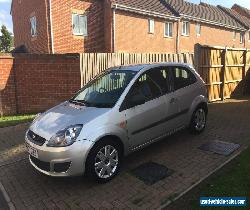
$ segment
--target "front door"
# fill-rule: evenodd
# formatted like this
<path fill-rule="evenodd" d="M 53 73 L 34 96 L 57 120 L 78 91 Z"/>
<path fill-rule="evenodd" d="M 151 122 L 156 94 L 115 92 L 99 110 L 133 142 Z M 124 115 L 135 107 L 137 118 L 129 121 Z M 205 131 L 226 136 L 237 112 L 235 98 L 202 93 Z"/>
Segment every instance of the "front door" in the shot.
<path fill-rule="evenodd" d="M 134 149 L 155 139 L 161 136 L 167 132 L 168 128 L 166 122 L 167 113 L 166 102 L 166 97 L 165 95 L 168 90 L 167 75 L 163 73 L 163 67 L 160 68 L 152 69 L 143 74 L 139 78 L 132 87 L 127 96 L 124 102 L 126 107 L 123 111 L 127 124 L 128 133 L 130 144 L 131 149 Z"/>
<path fill-rule="evenodd" d="M 172 73 L 174 85 L 174 93 L 175 97 L 178 102 L 179 106 L 179 111 L 178 118 L 175 119 L 180 122 L 181 122 L 183 126 L 190 122 L 186 121 L 188 120 L 188 112 L 190 108 L 192 103 L 197 95 L 198 95 L 199 91 L 194 84 L 197 80 L 195 76 L 193 74 L 188 68 L 180 66 L 173 66 L 172 69 Z"/>

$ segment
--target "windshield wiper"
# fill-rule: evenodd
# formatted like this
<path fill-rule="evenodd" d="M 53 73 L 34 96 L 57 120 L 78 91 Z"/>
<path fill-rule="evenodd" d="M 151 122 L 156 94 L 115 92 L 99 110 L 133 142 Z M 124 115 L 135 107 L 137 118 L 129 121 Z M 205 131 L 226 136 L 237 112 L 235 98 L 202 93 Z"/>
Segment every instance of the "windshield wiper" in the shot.
<path fill-rule="evenodd" d="M 86 101 L 82 100 L 78 100 L 70 99 L 69 102 L 74 104 L 79 105 L 87 106 L 90 104 Z"/>
<path fill-rule="evenodd" d="M 97 108 L 111 108 L 115 105 L 114 104 L 100 103 L 93 103 L 92 105 Z"/>

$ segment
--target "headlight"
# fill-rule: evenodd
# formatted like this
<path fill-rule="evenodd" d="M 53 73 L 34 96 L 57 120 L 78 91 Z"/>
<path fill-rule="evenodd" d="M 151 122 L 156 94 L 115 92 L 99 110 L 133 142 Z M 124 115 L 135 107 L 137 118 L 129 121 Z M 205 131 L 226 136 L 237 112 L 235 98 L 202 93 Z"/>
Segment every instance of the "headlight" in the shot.
<path fill-rule="evenodd" d="M 74 126 L 70 126 L 65 129 L 59 131 L 53 136 L 51 138 L 47 144 L 47 146 L 52 147 L 63 147 L 72 145 L 76 140 L 80 133 L 82 129 L 83 125 L 72 125 Z"/>

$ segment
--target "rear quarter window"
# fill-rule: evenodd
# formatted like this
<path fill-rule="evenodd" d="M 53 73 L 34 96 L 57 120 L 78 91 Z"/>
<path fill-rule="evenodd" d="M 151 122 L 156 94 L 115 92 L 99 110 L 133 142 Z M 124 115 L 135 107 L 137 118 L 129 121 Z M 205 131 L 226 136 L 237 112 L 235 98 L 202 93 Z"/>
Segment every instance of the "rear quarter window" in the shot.
<path fill-rule="evenodd" d="M 179 67 L 177 66 L 178 67 L 173 67 L 172 72 L 174 85 L 174 89 L 177 90 L 188 86 L 194 84 L 197 80 L 194 74 L 187 68 L 183 67 Z"/>

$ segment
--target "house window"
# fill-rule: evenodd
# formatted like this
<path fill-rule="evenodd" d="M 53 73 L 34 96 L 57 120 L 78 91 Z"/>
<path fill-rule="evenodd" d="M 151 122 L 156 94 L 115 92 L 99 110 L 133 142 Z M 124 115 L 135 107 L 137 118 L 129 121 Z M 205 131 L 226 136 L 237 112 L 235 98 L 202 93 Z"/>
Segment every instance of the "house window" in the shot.
<path fill-rule="evenodd" d="M 250 30 L 248 33 L 248 40 L 250 43 Z"/>
<path fill-rule="evenodd" d="M 189 36 L 190 32 L 190 25 L 188 21 L 184 21 L 182 25 L 182 35 L 187 36 Z"/>
<path fill-rule="evenodd" d="M 199 37 L 201 34 L 201 25 L 202 24 L 198 23 L 196 25 L 196 33 Z"/>
<path fill-rule="evenodd" d="M 164 35 L 166 37 L 173 37 L 173 23 L 171 22 L 167 22 L 166 24 L 165 22 L 165 26 Z"/>
<path fill-rule="evenodd" d="M 242 31 L 240 34 L 240 43 L 243 43 L 244 41 L 244 33 Z"/>
<path fill-rule="evenodd" d="M 82 14 L 72 14 L 72 24 L 73 34 L 76 35 L 83 36 L 87 36 L 87 16 Z"/>
<path fill-rule="evenodd" d="M 237 34 L 235 30 L 233 33 L 233 40 L 236 40 Z"/>
<path fill-rule="evenodd" d="M 31 30 L 31 36 L 33 37 L 37 35 L 37 26 L 36 17 L 34 16 L 30 18 Z"/>
<path fill-rule="evenodd" d="M 148 20 L 149 28 L 149 33 L 153 34 L 154 32 L 154 19 L 150 19 Z"/>

